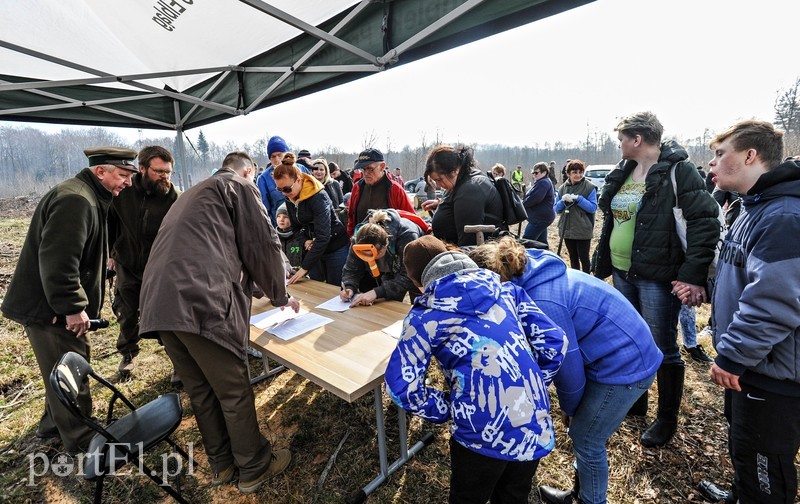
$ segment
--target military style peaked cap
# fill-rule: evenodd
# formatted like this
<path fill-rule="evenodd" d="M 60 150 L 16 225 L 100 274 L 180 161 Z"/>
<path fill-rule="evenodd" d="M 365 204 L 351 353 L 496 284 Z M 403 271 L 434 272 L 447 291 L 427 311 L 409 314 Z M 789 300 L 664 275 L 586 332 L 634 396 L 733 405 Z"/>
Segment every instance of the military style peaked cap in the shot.
<path fill-rule="evenodd" d="M 85 149 L 84 153 L 87 157 L 89 161 L 89 166 L 104 165 L 112 165 L 132 171 L 138 171 L 137 167 L 134 165 L 133 161 L 137 156 L 137 152 L 131 149 L 106 146 L 104 147 L 94 147 Z"/>

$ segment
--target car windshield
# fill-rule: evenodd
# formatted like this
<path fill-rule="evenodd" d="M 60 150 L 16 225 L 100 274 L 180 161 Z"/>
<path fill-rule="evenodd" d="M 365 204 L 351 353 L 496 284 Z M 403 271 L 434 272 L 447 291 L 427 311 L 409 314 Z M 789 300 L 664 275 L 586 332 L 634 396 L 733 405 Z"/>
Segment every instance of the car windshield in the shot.
<path fill-rule="evenodd" d="M 587 171 L 585 175 L 586 177 L 595 178 L 605 177 L 609 172 L 611 170 L 604 169 L 602 170 L 591 170 Z"/>

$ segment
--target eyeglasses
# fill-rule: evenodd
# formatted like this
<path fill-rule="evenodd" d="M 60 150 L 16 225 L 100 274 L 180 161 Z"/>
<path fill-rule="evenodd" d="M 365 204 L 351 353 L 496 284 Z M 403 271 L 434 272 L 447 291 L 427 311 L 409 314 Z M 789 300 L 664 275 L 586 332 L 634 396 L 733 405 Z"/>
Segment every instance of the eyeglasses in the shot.
<path fill-rule="evenodd" d="M 174 170 L 163 170 L 150 168 L 148 169 L 160 176 L 167 176 L 167 177 L 171 176 L 174 172 Z"/>
<path fill-rule="evenodd" d="M 276 186 L 277 189 L 283 193 L 287 194 L 291 192 L 293 187 L 296 182 L 296 181 L 297 180 L 293 181 L 291 185 L 286 187 L 278 187 Z"/>
<path fill-rule="evenodd" d="M 377 171 L 380 167 L 381 166 L 367 166 L 362 168 L 362 169 L 365 173 L 369 173 L 371 174 Z"/>

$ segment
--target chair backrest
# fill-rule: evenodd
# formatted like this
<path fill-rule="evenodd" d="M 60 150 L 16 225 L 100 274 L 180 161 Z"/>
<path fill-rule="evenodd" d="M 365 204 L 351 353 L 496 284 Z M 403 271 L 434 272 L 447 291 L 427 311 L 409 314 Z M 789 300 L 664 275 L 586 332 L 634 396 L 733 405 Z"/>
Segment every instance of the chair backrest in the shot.
<path fill-rule="evenodd" d="M 72 411 L 76 415 L 86 420 L 92 419 L 83 414 L 78 404 L 78 396 L 83 387 L 88 387 L 88 377 L 93 374 L 93 370 L 90 364 L 81 356 L 74 352 L 67 352 L 58 361 L 51 372 L 50 379 L 50 384 L 60 401 Z"/>

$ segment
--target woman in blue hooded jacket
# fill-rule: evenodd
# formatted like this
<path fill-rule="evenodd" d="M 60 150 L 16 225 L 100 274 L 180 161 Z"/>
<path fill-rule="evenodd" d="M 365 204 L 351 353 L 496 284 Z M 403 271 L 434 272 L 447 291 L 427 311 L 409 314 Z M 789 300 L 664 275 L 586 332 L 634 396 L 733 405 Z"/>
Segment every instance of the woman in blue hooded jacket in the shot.
<path fill-rule="evenodd" d="M 571 491 L 562 491 L 549 487 L 540 487 L 541 498 L 548 503 L 581 502 L 587 504 L 605 503 L 608 481 L 607 440 L 618 428 L 630 408 L 651 385 L 663 357 L 653 340 L 648 325 L 622 294 L 604 281 L 569 267 L 557 256 L 545 250 L 525 249 L 510 237 L 475 248 L 469 255 L 480 266 L 499 273 L 502 279 L 522 287 L 541 310 L 566 332 L 569 344 L 564 362 L 554 380 L 561 409 L 572 439 L 577 464 L 576 487 Z"/>
<path fill-rule="evenodd" d="M 429 234 L 406 245 L 404 260 L 409 278 L 423 290 L 404 322 L 403 334 L 390 358 L 385 376 L 389 396 L 401 407 L 431 422 L 440 423 L 452 419 L 450 447 L 451 457 L 450 503 L 485 504 L 487 500 L 500 504 L 526 504 L 538 461 L 555 447 L 555 441 L 546 388 L 558 370 L 566 350 L 566 335 L 541 312 L 522 289 L 509 283 L 501 283 L 498 275 L 478 268 L 464 253 L 447 250 L 441 241 Z M 438 360 L 449 384 L 449 392 L 427 387 L 424 377 L 433 357 Z"/>

